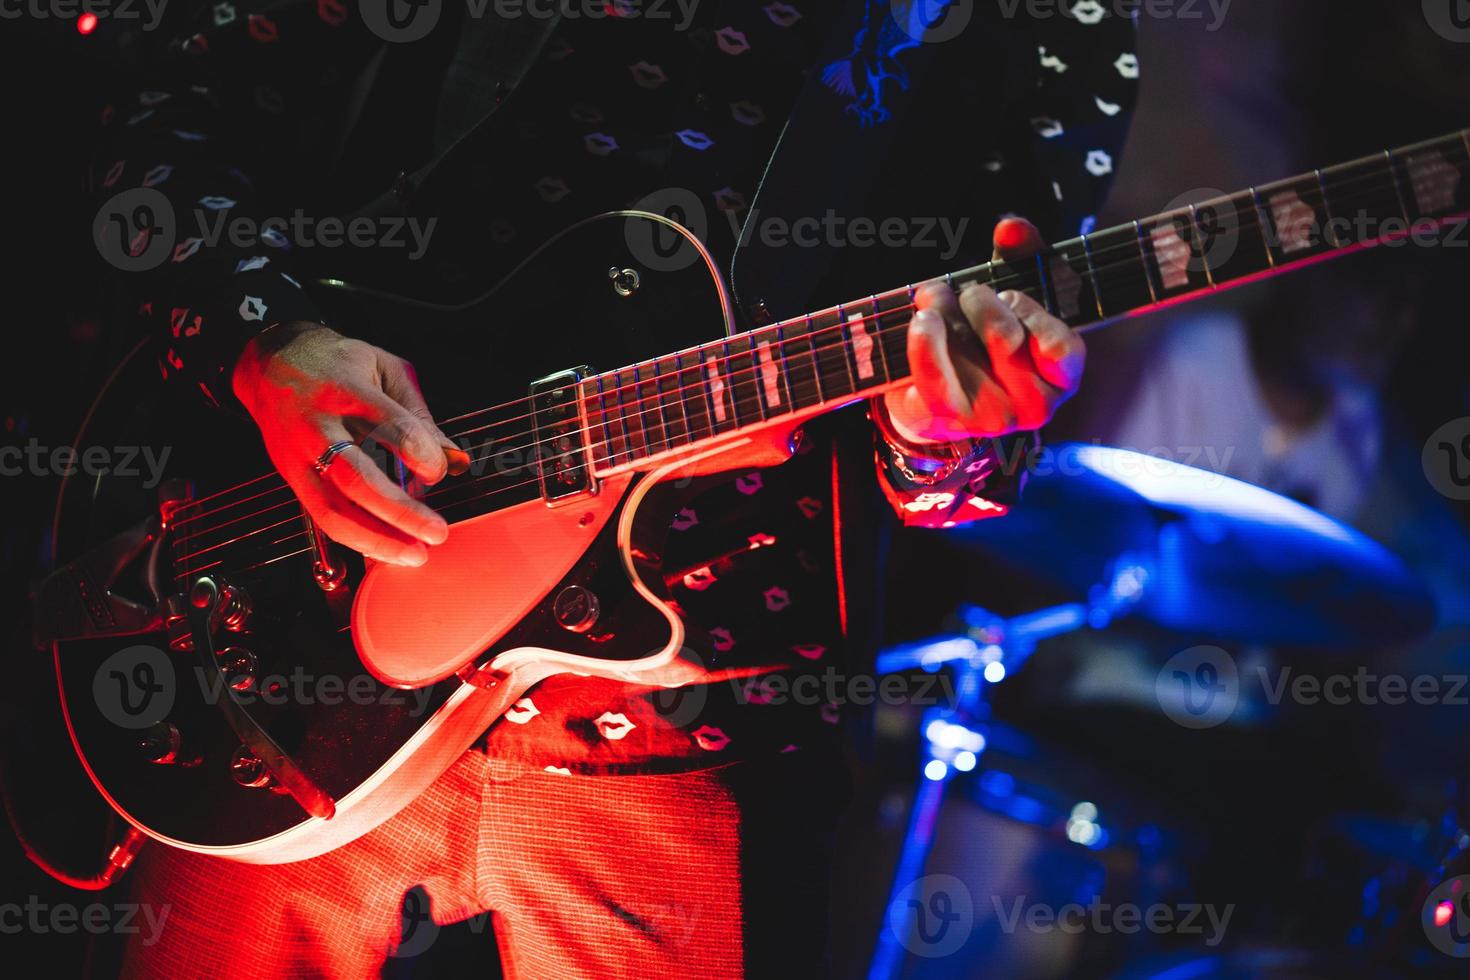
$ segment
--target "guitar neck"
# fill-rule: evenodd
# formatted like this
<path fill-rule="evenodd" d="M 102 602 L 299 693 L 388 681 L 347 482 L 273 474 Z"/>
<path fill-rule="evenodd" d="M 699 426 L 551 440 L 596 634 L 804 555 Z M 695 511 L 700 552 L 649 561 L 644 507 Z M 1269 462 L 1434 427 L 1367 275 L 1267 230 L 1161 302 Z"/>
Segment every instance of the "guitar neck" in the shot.
<path fill-rule="evenodd" d="M 959 289 L 970 282 L 1025 292 L 1074 328 L 1085 329 L 1131 317 L 1352 252 L 1425 233 L 1470 212 L 1470 129 L 1055 243 L 1030 262 L 992 262 L 933 279 Z M 578 381 L 578 395 L 598 476 L 647 466 L 669 455 L 695 453 L 757 429 L 799 421 L 894 387 L 908 378 L 907 329 L 918 284 L 914 284 Z"/>

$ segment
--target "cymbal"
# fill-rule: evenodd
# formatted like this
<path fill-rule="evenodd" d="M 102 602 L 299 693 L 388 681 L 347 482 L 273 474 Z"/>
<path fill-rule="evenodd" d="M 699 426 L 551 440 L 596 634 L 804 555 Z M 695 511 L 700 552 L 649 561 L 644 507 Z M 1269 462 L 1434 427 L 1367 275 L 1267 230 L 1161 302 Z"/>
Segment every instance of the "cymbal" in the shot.
<path fill-rule="evenodd" d="M 942 532 L 947 539 L 986 559 L 1033 575 L 1085 600 L 1107 582 L 1141 583 L 1130 611 L 1166 628 L 1229 640 L 1289 645 L 1358 648 L 1410 640 L 1431 628 L 1435 618 L 1434 604 L 1423 582 L 1398 558 L 1372 539 L 1302 504 L 1239 480 L 1139 453 L 1095 445 L 1067 444 L 1045 452 L 1031 471 L 1022 500 L 1003 518 L 984 520 Z"/>

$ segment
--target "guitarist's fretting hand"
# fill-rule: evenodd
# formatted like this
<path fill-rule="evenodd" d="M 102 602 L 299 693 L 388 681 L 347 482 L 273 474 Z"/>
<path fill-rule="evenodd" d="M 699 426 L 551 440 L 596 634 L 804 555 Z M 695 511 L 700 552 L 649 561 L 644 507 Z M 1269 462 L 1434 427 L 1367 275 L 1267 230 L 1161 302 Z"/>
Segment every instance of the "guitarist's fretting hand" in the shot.
<path fill-rule="evenodd" d="M 917 442 L 950 442 L 967 438 L 980 438 L 1040 429 L 1079 385 L 1086 359 L 1082 337 L 1033 299 L 1017 291 L 998 294 L 984 286 L 967 286 L 958 296 L 943 286 L 921 288 L 908 339 L 908 354 L 914 385 L 886 394 L 885 407 L 900 435 Z M 1006 219 L 997 226 L 994 236 L 996 260 L 1016 261 L 1033 257 L 1044 245 L 1038 229 L 1022 219 Z"/>
<path fill-rule="evenodd" d="M 326 446 L 342 441 L 359 441 L 369 434 L 396 454 L 417 477 L 429 485 L 440 481 L 462 452 L 437 428 L 421 394 L 412 367 L 402 359 L 362 341 L 347 338 L 318 323 L 282 324 L 252 341 L 237 364 L 232 377 L 233 390 L 261 430 L 268 455 L 316 523 L 330 538 L 371 558 L 398 565 L 417 566 L 428 560 L 426 546 L 442 543 L 449 533 L 444 518 L 406 494 L 359 448 L 337 456 L 322 476 L 313 465 Z"/>

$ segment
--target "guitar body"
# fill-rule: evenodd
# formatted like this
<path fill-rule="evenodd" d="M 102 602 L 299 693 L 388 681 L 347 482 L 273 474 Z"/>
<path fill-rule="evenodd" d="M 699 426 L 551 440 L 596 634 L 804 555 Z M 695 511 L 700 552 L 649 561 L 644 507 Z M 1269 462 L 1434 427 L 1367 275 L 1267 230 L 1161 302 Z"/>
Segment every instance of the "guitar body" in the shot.
<path fill-rule="evenodd" d="M 75 748 L 96 787 L 123 817 L 153 838 L 180 848 L 255 863 L 295 861 L 323 853 L 363 834 L 409 803 L 537 681 L 558 672 L 611 676 L 657 685 L 684 684 L 698 676 L 681 657 L 684 627 L 666 604 L 657 566 L 669 515 L 682 495 L 673 468 L 610 476 L 595 490 L 548 504 L 528 471 L 481 471 L 448 480 L 450 535 L 421 569 L 369 566 L 343 550 L 332 560 L 347 570 L 340 587 L 325 591 L 313 575 L 314 552 L 290 493 L 277 482 L 246 483 L 271 469 L 252 423 L 225 412 L 209 412 L 159 379 L 156 350 L 145 341 L 121 365 L 96 402 L 75 445 L 147 447 L 177 498 L 178 480 L 192 483 L 192 503 L 175 504 L 163 529 L 146 524 L 160 509 L 152 472 L 65 481 L 58 504 L 55 543 L 60 570 L 41 587 L 37 616 L 53 641 L 57 679 Z M 437 419 L 525 398 L 531 381 L 580 365 L 615 367 L 718 338 L 731 328 L 722 285 L 703 261 L 667 273 L 645 268 L 629 252 L 640 218 L 615 214 L 563 232 L 478 304 L 450 315 L 353 298 L 334 320 L 412 360 Z M 314 816 L 280 781 L 263 778 L 219 704 L 236 680 L 238 702 L 330 802 Z M 193 650 L 177 614 L 192 582 L 201 574 L 248 597 L 248 615 L 213 629 L 213 662 Z M 476 503 L 493 491 L 509 501 L 487 514 Z M 637 289 L 609 276 L 609 269 L 637 271 Z M 243 536 L 238 530 L 275 524 L 269 532 Z M 121 532 L 129 561 L 117 557 Z M 473 418 L 445 430 L 473 429 Z"/>

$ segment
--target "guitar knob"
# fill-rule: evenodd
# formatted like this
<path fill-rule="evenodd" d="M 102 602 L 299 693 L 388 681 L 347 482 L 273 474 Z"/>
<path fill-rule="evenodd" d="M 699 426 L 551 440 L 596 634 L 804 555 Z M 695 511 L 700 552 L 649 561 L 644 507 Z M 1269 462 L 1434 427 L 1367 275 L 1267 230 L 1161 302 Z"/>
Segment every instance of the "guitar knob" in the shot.
<path fill-rule="evenodd" d="M 245 747 L 241 746 L 235 753 L 230 762 L 231 775 L 239 785 L 249 788 L 265 788 L 272 785 L 274 779 L 265 764 Z"/>
<path fill-rule="evenodd" d="M 219 651 L 218 662 L 228 684 L 236 691 L 247 691 L 254 685 L 257 674 L 257 657 L 248 649 L 241 646 L 231 646 Z"/>
<path fill-rule="evenodd" d="M 192 765 L 198 761 L 198 757 L 189 757 L 184 751 L 184 737 L 179 732 L 178 727 L 168 721 L 155 721 L 138 735 L 138 749 L 146 760 L 155 765 Z"/>
<path fill-rule="evenodd" d="M 238 633 L 245 630 L 252 608 L 249 595 L 240 586 L 227 584 L 222 587 L 216 612 L 220 624 L 225 630 Z"/>
<path fill-rule="evenodd" d="M 553 617 L 562 628 L 575 633 L 586 633 L 595 625 L 600 613 L 600 605 L 596 594 L 582 586 L 574 585 L 565 588 L 554 599 L 552 607 Z"/>

